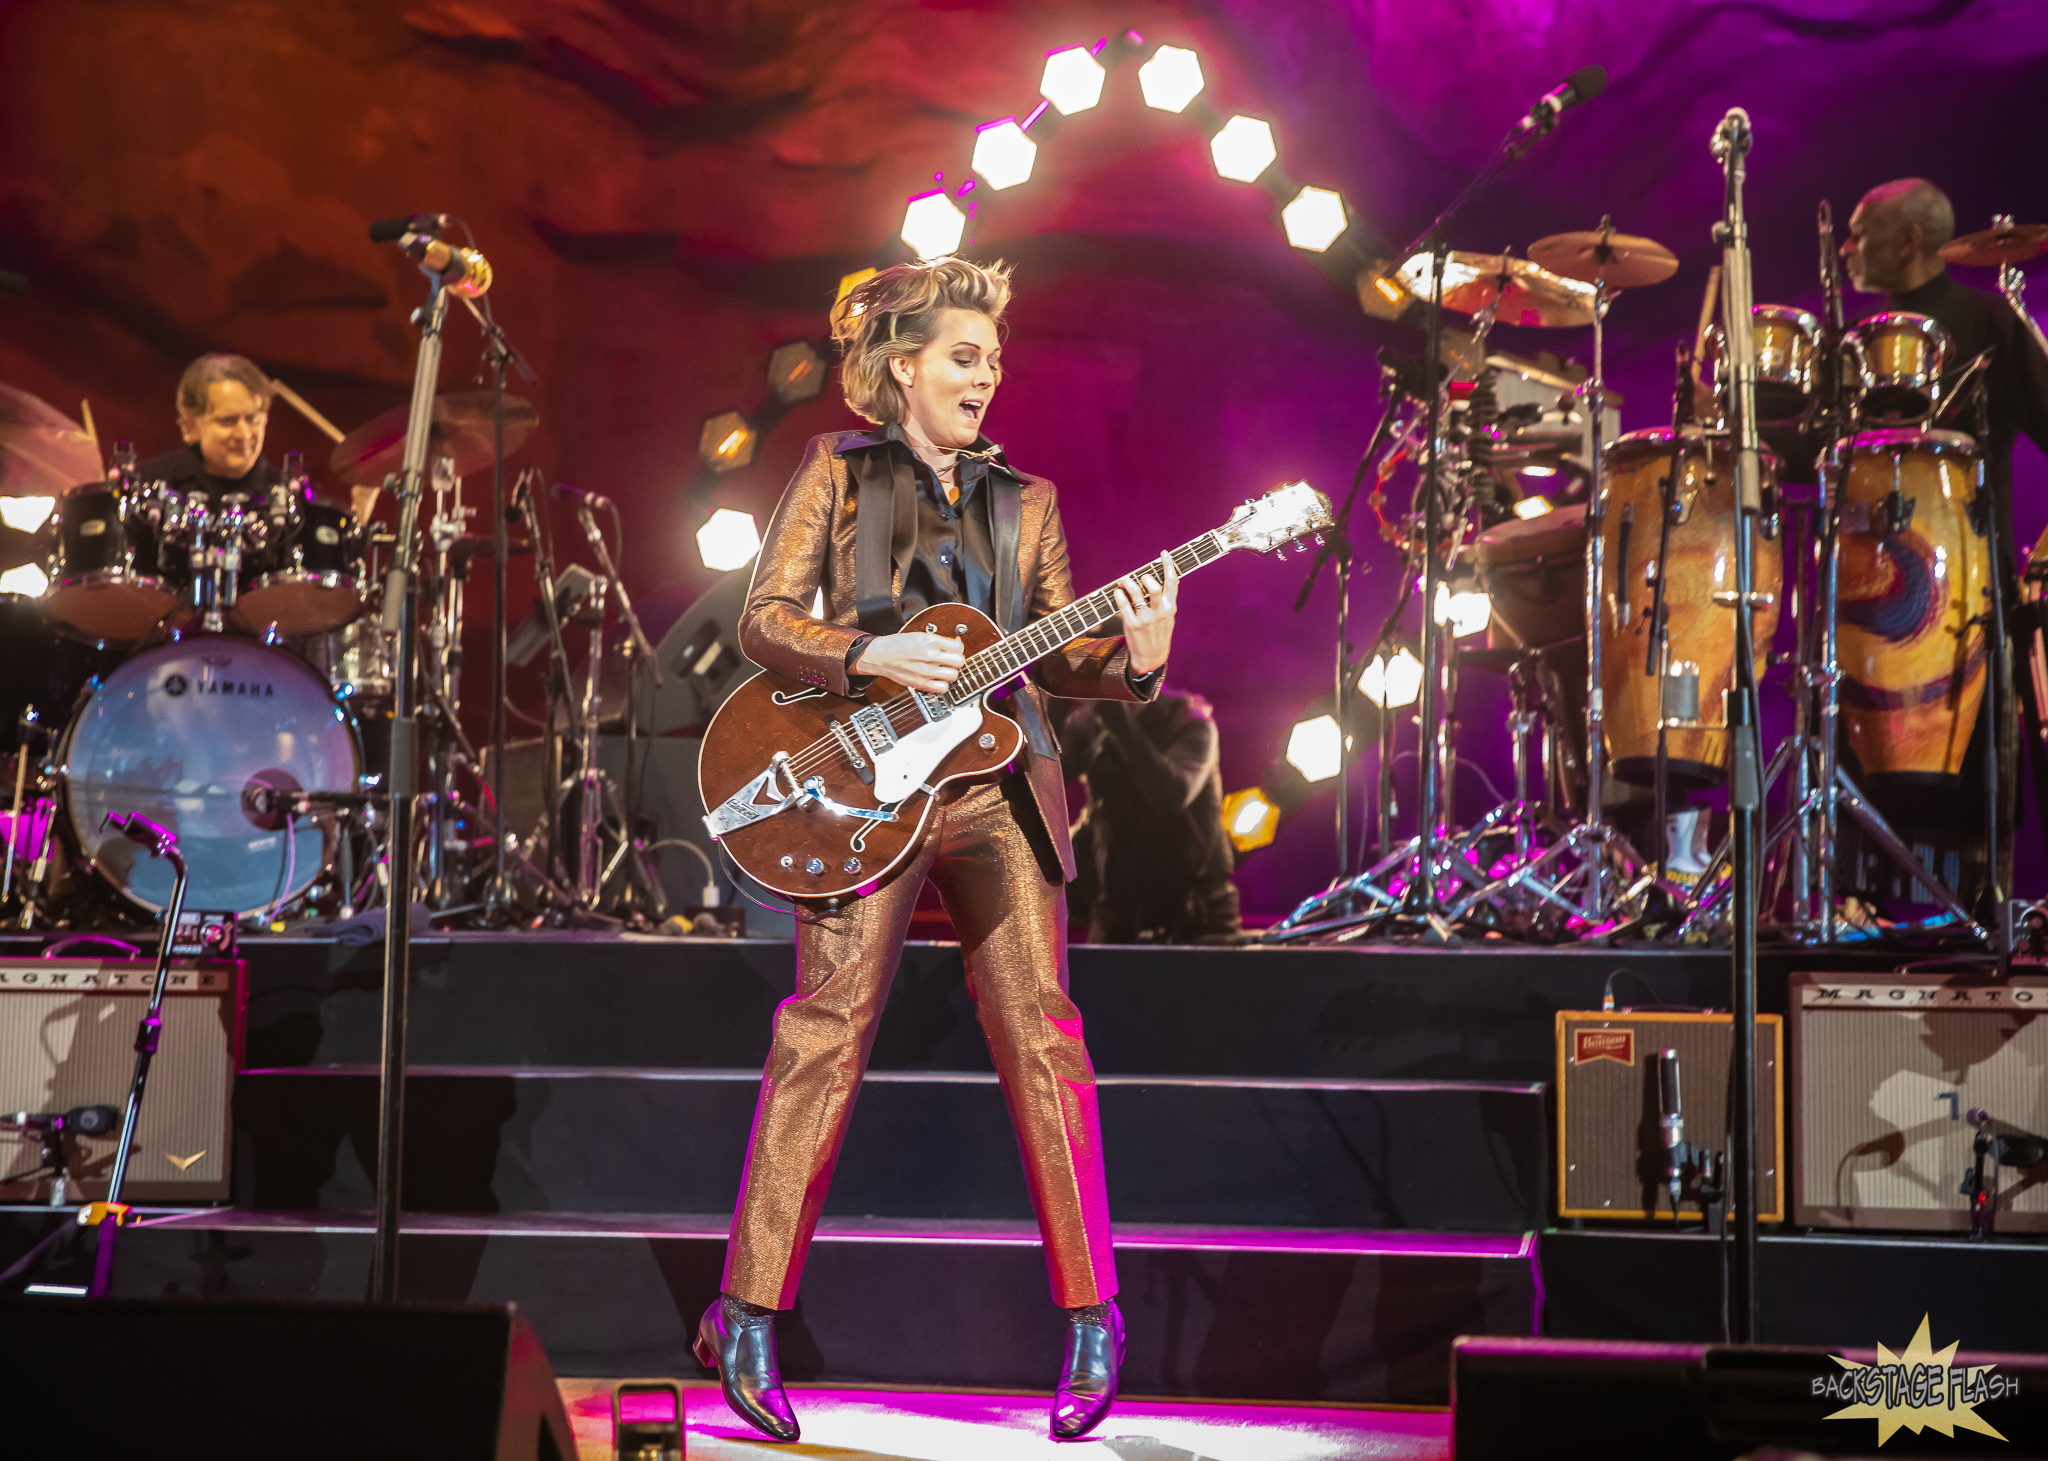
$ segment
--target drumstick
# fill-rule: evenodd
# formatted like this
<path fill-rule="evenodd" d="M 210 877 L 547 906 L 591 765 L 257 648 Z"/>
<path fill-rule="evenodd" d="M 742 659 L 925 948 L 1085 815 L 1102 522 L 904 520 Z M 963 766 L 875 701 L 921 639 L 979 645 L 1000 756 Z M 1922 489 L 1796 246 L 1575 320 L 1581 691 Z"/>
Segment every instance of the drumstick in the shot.
<path fill-rule="evenodd" d="M 1714 317 L 1719 300 L 1718 294 L 1722 269 L 1720 263 L 1710 267 L 1699 316 L 1693 354 L 1695 379 L 1699 378 L 1699 365 L 1704 352 L 1705 337 Z"/>
<path fill-rule="evenodd" d="M 344 433 L 308 402 L 284 382 L 273 377 L 271 383 L 276 393 L 325 434 L 333 441 L 338 443 L 344 439 Z"/>
<path fill-rule="evenodd" d="M 84 429 L 97 451 L 100 447 L 89 399 L 81 399 L 81 417 Z"/>

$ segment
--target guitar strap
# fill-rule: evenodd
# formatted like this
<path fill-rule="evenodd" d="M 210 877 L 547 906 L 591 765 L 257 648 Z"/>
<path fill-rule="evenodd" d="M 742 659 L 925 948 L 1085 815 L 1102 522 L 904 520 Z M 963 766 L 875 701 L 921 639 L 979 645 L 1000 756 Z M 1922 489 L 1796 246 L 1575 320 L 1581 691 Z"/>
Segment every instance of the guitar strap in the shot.
<path fill-rule="evenodd" d="M 856 491 L 856 607 L 861 630 L 877 636 L 895 634 L 903 627 L 894 589 L 896 575 L 907 570 L 916 543 L 916 487 L 912 466 L 884 440 L 877 446 L 845 452 L 843 457 Z"/>
<path fill-rule="evenodd" d="M 1005 635 L 1017 632 L 1023 626 L 1023 588 L 1019 566 L 1021 531 L 1021 485 L 1007 463 L 998 458 L 985 478 L 990 494 L 991 533 L 995 554 L 995 605 L 997 624 Z M 1009 697 L 1009 710 L 1023 730 L 1027 746 L 1032 753 L 1057 760 L 1060 749 L 1036 694 L 1028 686 Z"/>

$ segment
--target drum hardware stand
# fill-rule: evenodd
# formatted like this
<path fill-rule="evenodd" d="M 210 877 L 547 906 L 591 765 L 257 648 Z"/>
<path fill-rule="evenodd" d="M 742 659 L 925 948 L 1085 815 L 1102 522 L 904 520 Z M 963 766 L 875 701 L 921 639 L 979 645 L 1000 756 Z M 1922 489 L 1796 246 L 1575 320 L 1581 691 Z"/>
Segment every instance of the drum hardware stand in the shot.
<path fill-rule="evenodd" d="M 1999 268 L 1999 288 L 2003 297 L 2024 324 L 2038 348 L 2048 356 L 2048 337 L 2026 307 L 2024 278 L 2017 264 L 2005 261 Z M 2010 230 L 2015 222 L 2011 215 L 1994 215 L 1994 230 Z"/>
<path fill-rule="evenodd" d="M 431 271 L 428 300 L 413 316 L 421 335 L 399 485 L 400 519 L 381 610 L 385 629 L 394 637 L 394 693 L 389 790 L 388 887 L 385 947 L 380 1077 L 376 1223 L 370 1284 L 371 1301 L 395 1302 L 399 1295 L 399 1245 L 410 938 L 410 898 L 414 880 L 412 827 L 419 796 L 419 727 L 416 704 L 420 529 L 419 513 L 428 483 L 427 468 L 449 290 L 442 276 Z"/>
<path fill-rule="evenodd" d="M 1422 234 L 1398 255 L 1404 261 L 1426 251 L 1431 259 L 1424 370 L 1426 456 L 1420 493 L 1423 509 L 1423 678 L 1418 714 L 1423 730 L 1423 753 L 1419 758 L 1419 820 L 1416 847 L 1418 875 L 1410 881 L 1401 899 L 1400 917 L 1424 922 L 1441 935 L 1439 902 L 1435 887 L 1439 815 L 1443 798 L 1435 751 L 1440 740 L 1434 729 L 1441 711 L 1438 680 L 1444 658 L 1445 628 L 1436 623 L 1434 608 L 1439 584 L 1444 582 L 1440 552 L 1443 533 L 1443 410 L 1439 374 L 1443 332 L 1443 278 L 1449 252 L 1449 228 L 1469 201 L 1522 156 L 1556 124 L 1558 111 L 1541 106 L 1508 134 L 1487 166 L 1469 180 Z"/>
<path fill-rule="evenodd" d="M 492 821 L 494 829 L 493 875 L 482 899 L 486 925 L 501 926 L 516 914 L 518 901 L 507 878 L 507 836 L 504 777 L 507 752 L 507 609 L 509 544 L 505 465 L 505 392 L 507 364 L 516 367 L 528 385 L 539 385 L 538 378 L 521 352 L 510 341 L 496 321 L 488 294 L 480 302 L 464 296 L 464 302 L 483 330 L 486 342 L 484 365 L 492 375 L 494 448 L 492 472 L 492 512 L 494 581 L 492 635 Z"/>

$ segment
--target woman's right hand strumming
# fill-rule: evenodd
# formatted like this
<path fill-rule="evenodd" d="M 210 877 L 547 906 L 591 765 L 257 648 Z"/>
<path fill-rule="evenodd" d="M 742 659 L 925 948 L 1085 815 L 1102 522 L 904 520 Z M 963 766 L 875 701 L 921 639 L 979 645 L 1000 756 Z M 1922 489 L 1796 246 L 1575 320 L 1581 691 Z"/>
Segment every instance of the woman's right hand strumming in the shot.
<path fill-rule="evenodd" d="M 960 639 L 920 632 L 878 636 L 869 642 L 852 668 L 855 675 L 883 677 L 909 688 L 927 693 L 943 693 L 957 677 L 964 662 L 964 645 Z"/>

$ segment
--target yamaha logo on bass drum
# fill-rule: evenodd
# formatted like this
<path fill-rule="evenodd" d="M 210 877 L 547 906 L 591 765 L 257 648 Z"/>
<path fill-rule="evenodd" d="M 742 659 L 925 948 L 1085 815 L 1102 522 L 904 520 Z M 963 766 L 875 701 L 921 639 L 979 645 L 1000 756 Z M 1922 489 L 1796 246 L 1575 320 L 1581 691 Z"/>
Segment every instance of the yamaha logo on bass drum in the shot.
<path fill-rule="evenodd" d="M 201 695 L 222 695 L 267 698 L 276 696 L 273 683 L 239 680 L 202 679 L 195 686 L 184 675 L 174 673 L 165 677 L 163 688 L 166 694 L 177 698 L 189 692 Z"/>

